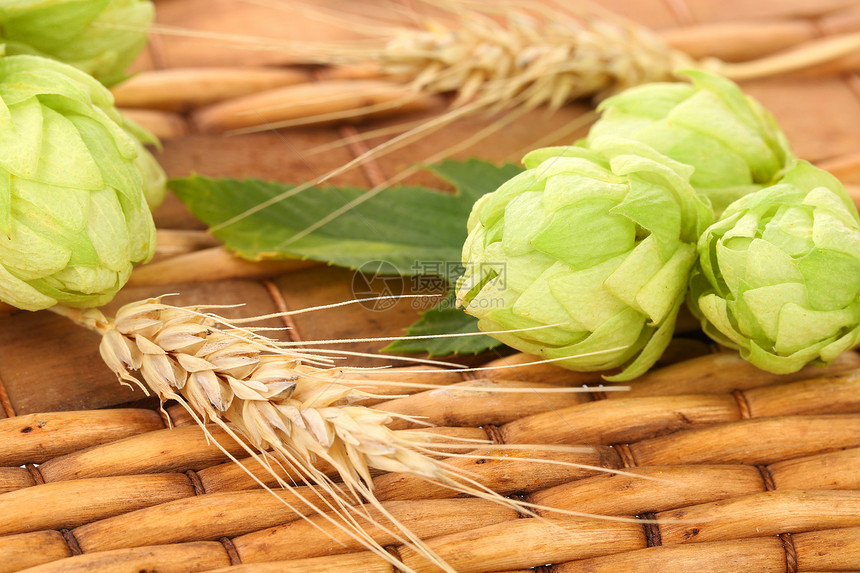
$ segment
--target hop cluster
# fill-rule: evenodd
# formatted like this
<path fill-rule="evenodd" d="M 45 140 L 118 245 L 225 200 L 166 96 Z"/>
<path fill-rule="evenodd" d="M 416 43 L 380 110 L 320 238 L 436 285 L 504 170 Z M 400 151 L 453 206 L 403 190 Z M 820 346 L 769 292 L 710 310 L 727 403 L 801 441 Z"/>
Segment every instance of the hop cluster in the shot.
<path fill-rule="evenodd" d="M 623 371 L 612 379 L 625 380 L 641 374 L 659 358 L 671 338 L 676 316 L 684 297 L 685 282 L 696 257 L 696 239 L 712 219 L 712 212 L 688 183 L 692 169 L 632 140 L 606 138 L 595 141 L 590 149 L 574 147 L 542 149 L 527 155 L 524 161 L 528 169 L 478 201 L 473 210 L 464 255 L 467 271 L 458 283 L 458 301 L 470 313 L 478 317 L 483 330 L 530 329 L 526 331 L 496 336 L 519 349 L 559 361 L 562 365 L 579 370 L 601 370 L 623 366 Z"/>
<path fill-rule="evenodd" d="M 761 368 L 780 373 L 793 372 L 810 362 L 827 362 L 860 340 L 860 229 L 857 212 L 841 185 L 831 176 L 795 158 L 772 116 L 730 81 L 702 71 L 688 72 L 693 84 L 652 84 L 633 88 L 607 100 L 588 137 L 576 146 L 538 150 L 525 158 L 526 171 L 476 202 L 469 220 L 469 236 L 462 251 L 466 273 L 458 284 L 458 300 L 485 331 L 513 330 L 495 336 L 514 348 L 549 358 L 578 371 L 623 367 L 611 380 L 625 380 L 640 374 L 657 360 L 671 337 L 680 300 L 689 289 L 688 306 L 703 322 L 703 330 L 719 342 L 740 349 L 742 356 Z"/>
<path fill-rule="evenodd" d="M 860 225 L 856 209 L 840 183 L 830 175 L 804 162 L 797 162 L 776 185 L 739 199 L 728 208 L 720 221 L 708 228 L 699 241 L 700 262 L 691 280 L 691 308 L 703 321 L 703 328 L 711 337 L 727 346 L 740 349 L 741 355 L 758 366 L 777 373 L 794 372 L 810 362 L 827 363 L 860 341 Z"/>
<path fill-rule="evenodd" d="M 161 170 L 149 164 L 147 181 L 141 168 L 148 160 L 140 141 L 131 133 L 139 131 L 115 110 L 110 92 L 92 77 L 66 64 L 44 58 L 24 55 L 0 58 L 0 300 L 26 310 L 40 310 L 58 303 L 80 307 L 104 305 L 126 282 L 135 263 L 148 260 L 154 252 L 155 230 L 143 191 Z"/>

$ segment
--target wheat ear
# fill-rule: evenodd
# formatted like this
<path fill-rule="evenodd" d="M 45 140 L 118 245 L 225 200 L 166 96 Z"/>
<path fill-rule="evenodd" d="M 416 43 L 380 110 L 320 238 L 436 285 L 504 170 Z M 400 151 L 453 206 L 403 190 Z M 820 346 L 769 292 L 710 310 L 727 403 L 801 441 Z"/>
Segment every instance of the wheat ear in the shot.
<path fill-rule="evenodd" d="M 450 29 L 437 25 L 427 30 L 401 34 L 389 42 L 377 57 L 383 69 L 393 75 L 408 78 L 417 90 L 434 93 L 457 92 L 457 103 L 480 99 L 500 108 L 519 103 L 530 109 L 544 104 L 554 109 L 582 97 L 601 97 L 641 83 L 673 79 L 676 69 L 698 65 L 689 56 L 666 45 L 648 29 L 640 26 L 621 26 L 597 19 L 583 22 L 561 17 L 547 23 L 521 14 L 511 15 L 506 25 L 474 13 L 462 21 L 458 29 Z"/>
<path fill-rule="evenodd" d="M 434 479 L 444 478 L 436 463 L 414 452 L 414 446 L 424 446 L 424 439 L 410 444 L 410 434 L 389 430 L 385 424 L 391 420 L 390 414 L 348 404 L 375 396 L 338 382 L 342 372 L 335 368 L 321 368 L 307 363 L 326 364 L 326 359 L 280 348 L 276 342 L 248 328 L 237 328 L 207 311 L 207 307 L 178 307 L 163 303 L 159 297 L 124 305 L 111 320 L 97 309 L 68 309 L 60 306 L 53 310 L 101 334 L 100 353 L 105 362 L 123 382 L 136 385 L 148 394 L 150 390 L 163 401 L 176 400 L 186 402 L 204 423 L 223 419 L 236 427 L 252 446 L 262 451 L 274 450 L 291 462 L 307 468 L 320 458 L 333 465 L 348 483 L 370 482 L 370 468 L 387 471 L 412 473 Z M 138 370 L 145 384 L 132 374 Z"/>

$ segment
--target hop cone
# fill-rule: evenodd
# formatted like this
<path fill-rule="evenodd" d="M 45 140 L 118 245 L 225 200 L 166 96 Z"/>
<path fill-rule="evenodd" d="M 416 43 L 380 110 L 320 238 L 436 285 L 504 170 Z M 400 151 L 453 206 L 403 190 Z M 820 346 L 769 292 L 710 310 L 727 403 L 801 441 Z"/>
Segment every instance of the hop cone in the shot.
<path fill-rule="evenodd" d="M 731 81 L 716 75 L 701 71 L 686 71 L 694 83 L 652 83 L 629 89 L 604 101 L 600 106 L 603 115 L 591 128 L 587 142 L 606 136 L 624 137 L 640 141 L 671 158 L 695 168 L 690 182 L 696 190 L 710 199 L 718 216 L 732 200 L 777 181 L 792 156 L 787 140 L 770 114 Z"/>
<path fill-rule="evenodd" d="M 125 129 L 122 116 L 113 108 L 110 92 L 90 76 L 70 66 L 55 61 L 33 56 L 0 57 L 0 300 L 23 309 L 38 310 L 60 303 L 78 307 L 105 304 L 127 280 L 134 263 L 149 260 L 154 250 L 155 229 L 143 195 L 144 180 L 137 163 L 139 142 Z"/>
<path fill-rule="evenodd" d="M 147 40 L 147 31 L 154 18 L 154 7 L 150 1 L 138 0 L 5 0 L 0 6 L 0 44 L 5 44 L 6 54 L 26 54 L 43 56 L 70 64 L 94 76 L 106 85 L 112 85 L 124 79 L 126 70 L 144 47 Z"/>
<path fill-rule="evenodd" d="M 622 367 L 623 371 L 611 379 L 624 380 L 640 375 L 659 358 L 669 341 L 696 254 L 695 246 L 698 236 L 713 219 L 712 211 L 687 183 L 692 169 L 674 161 L 637 142 L 613 138 L 594 140 L 590 149 L 575 147 L 538 149 L 525 157 L 526 170 L 480 200 L 474 206 L 468 223 L 469 235 L 462 254 L 466 272 L 457 285 L 458 302 L 479 319 L 479 328 L 486 331 L 534 328 L 523 332 L 493 335 L 501 341 L 520 350 L 559 361 L 561 365 L 578 370 L 599 370 Z"/>
<path fill-rule="evenodd" d="M 698 244 L 699 262 L 691 278 L 690 307 L 701 318 L 705 332 L 718 342 L 740 350 L 742 356 L 760 368 L 776 373 L 793 373 L 810 362 L 827 363 L 860 341 L 860 222 L 855 208 L 841 184 L 830 174 L 798 160 L 779 183 L 742 198 L 728 207 L 721 219 L 705 231 Z"/>

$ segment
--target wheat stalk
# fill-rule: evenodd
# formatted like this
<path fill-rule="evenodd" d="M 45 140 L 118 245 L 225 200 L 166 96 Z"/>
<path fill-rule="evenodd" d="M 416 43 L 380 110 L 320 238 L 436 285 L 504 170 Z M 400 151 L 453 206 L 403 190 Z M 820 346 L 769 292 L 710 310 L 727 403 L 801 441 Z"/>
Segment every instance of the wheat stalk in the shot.
<path fill-rule="evenodd" d="M 600 99 L 627 88 L 647 82 L 677 80 L 676 70 L 687 68 L 705 69 L 736 80 L 764 77 L 827 63 L 860 49 L 860 35 L 854 34 L 825 38 L 785 52 L 742 63 L 728 63 L 712 57 L 695 58 L 671 46 L 650 29 L 583 0 L 563 5 L 542 6 L 509 0 L 498 6 L 459 0 L 432 3 L 432 9 L 444 11 L 440 19 L 429 19 L 413 13 L 418 21 L 414 27 L 388 24 L 381 20 L 361 26 L 369 37 L 367 42 L 353 45 L 317 43 L 305 47 L 307 61 L 332 65 L 360 65 L 375 61 L 381 73 L 413 87 L 413 98 L 420 94 L 454 94 L 454 106 L 477 101 L 480 107 L 502 110 L 520 106 L 531 109 L 545 104 L 552 109 L 582 98 Z M 357 16 L 328 13 L 324 7 L 308 5 L 304 12 L 355 32 Z M 297 125 L 296 117 L 260 122 L 248 117 L 245 126 L 234 130 L 239 133 Z M 271 8 L 293 12 L 302 3 L 273 0 L 245 0 Z M 339 108 L 335 99 L 332 103 L 340 117 L 362 116 L 375 111 L 372 107 L 355 109 Z M 221 113 L 217 109 L 209 119 L 216 130 Z M 296 106 L 285 91 L 283 110 Z M 224 108 L 224 114 L 235 113 L 236 108 Z M 300 118 L 303 123 L 313 122 L 314 117 Z M 396 107 L 397 101 L 387 103 L 387 107 Z"/>
<path fill-rule="evenodd" d="M 317 44 L 312 60 L 332 64 L 365 64 L 370 60 L 379 66 L 381 74 L 411 86 L 412 93 L 385 105 L 395 107 L 421 94 L 455 94 L 453 107 L 469 103 L 470 113 L 480 109 L 534 108 L 545 104 L 553 109 L 582 98 L 602 98 L 632 86 L 648 82 L 675 80 L 675 70 L 692 67 L 718 69 L 721 63 L 714 59 L 696 60 L 666 44 L 649 29 L 631 22 L 594 18 L 581 20 L 559 13 L 541 17 L 531 17 L 521 10 L 513 10 L 502 22 L 476 11 L 450 8 L 457 16 L 454 27 L 430 20 L 417 29 L 380 26 L 381 36 L 374 39 L 376 47 L 355 47 Z M 210 129 L 243 133 L 289 127 L 298 123 L 289 111 L 297 105 L 284 90 L 281 104 L 268 104 L 265 123 L 252 115 L 259 110 L 252 97 L 247 100 L 248 110 L 242 107 L 242 102 L 207 110 L 207 124 Z M 330 104 L 341 119 L 376 112 L 372 106 L 340 109 L 335 98 Z M 282 3 L 264 2 L 268 6 L 286 8 Z M 316 120 L 313 116 L 299 120 L 304 124 Z M 283 110 L 284 120 L 277 120 L 278 109 Z"/>

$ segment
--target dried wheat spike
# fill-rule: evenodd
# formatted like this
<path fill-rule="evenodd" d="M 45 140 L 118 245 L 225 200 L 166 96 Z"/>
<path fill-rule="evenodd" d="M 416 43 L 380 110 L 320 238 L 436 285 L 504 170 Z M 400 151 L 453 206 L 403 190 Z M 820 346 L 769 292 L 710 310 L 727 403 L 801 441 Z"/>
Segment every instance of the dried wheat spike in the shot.
<path fill-rule="evenodd" d="M 545 104 L 557 108 L 572 100 L 592 96 L 599 98 L 641 83 L 674 79 L 673 72 L 680 68 L 704 65 L 667 46 L 652 31 L 640 26 L 624 26 L 596 19 L 580 23 L 570 18 L 562 18 L 552 21 L 539 21 L 522 14 L 510 15 L 507 26 L 473 13 L 458 30 L 450 30 L 436 24 L 421 32 L 404 32 L 390 42 L 378 57 L 384 69 L 391 74 L 411 79 L 416 89 L 429 92 L 458 92 L 458 103 L 477 99 L 502 106 L 521 101 L 528 109 Z"/>
<path fill-rule="evenodd" d="M 205 312 L 207 307 L 178 307 L 166 304 L 157 298 L 125 305 L 110 320 L 97 310 L 55 309 L 59 312 L 102 334 L 100 352 L 103 359 L 122 381 L 140 386 L 146 393 L 150 388 L 162 401 L 173 399 L 188 404 L 202 422 L 229 421 L 256 450 L 276 452 L 282 463 L 312 482 L 325 478 L 313 470 L 313 463 L 321 458 L 337 469 L 346 483 L 356 485 L 362 482 L 371 488 L 370 468 L 394 472 L 404 472 L 445 481 L 445 474 L 435 461 L 414 450 L 426 442 L 414 433 L 393 431 L 387 427 L 392 415 L 349 403 L 372 395 L 339 383 L 340 370 L 306 364 L 320 359 L 279 347 L 278 343 L 249 329 L 233 327 L 219 317 Z M 130 372 L 138 370 L 148 389 Z"/>

